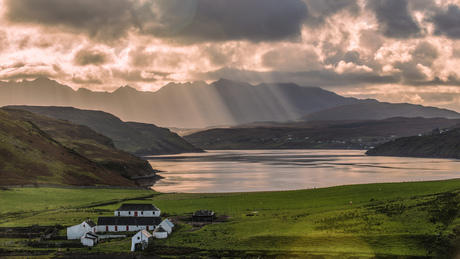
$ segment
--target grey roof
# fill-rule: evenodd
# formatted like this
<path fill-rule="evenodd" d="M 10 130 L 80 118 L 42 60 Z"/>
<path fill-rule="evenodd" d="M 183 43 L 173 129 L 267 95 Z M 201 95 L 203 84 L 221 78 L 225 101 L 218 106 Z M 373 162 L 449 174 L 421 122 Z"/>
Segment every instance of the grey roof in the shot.
<path fill-rule="evenodd" d="M 193 215 L 194 216 L 213 216 L 214 214 L 214 212 L 210 210 L 200 210 L 196 211 Z"/>
<path fill-rule="evenodd" d="M 117 209 L 114 211 L 158 211 L 159 209 L 152 204 L 122 204 L 122 206 L 121 206 Z"/>
<path fill-rule="evenodd" d="M 161 222 L 161 218 L 157 217 L 99 217 L 98 222 L 99 226 L 103 225 L 107 226 L 108 225 L 112 226 L 119 225 L 136 226 L 140 225 L 142 226 L 159 225 Z"/>
<path fill-rule="evenodd" d="M 167 232 L 164 228 L 160 226 L 161 227 L 156 228 L 153 232 Z"/>
<path fill-rule="evenodd" d="M 163 223 L 164 221 L 165 224 L 171 228 L 175 227 L 174 226 L 174 224 L 170 221 L 167 219 L 166 219 L 161 222 Z"/>
<path fill-rule="evenodd" d="M 90 227 L 93 227 L 98 226 L 90 219 L 85 221 Z"/>

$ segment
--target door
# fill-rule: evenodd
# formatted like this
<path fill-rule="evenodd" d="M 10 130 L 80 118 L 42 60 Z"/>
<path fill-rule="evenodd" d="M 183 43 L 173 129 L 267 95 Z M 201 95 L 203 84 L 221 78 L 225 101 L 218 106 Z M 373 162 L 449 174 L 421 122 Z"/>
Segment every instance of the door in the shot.
<path fill-rule="evenodd" d="M 134 213 L 134 217 L 137 217 L 138 216 L 138 212 L 136 210 Z"/>

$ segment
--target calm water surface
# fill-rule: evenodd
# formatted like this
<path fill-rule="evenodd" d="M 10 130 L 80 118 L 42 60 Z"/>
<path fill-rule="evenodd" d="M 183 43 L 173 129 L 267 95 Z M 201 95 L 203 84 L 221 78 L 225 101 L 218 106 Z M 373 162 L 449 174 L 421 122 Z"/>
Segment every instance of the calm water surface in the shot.
<path fill-rule="evenodd" d="M 460 178 L 460 161 L 447 159 L 400 158 L 396 157 L 371 157 L 364 155 L 365 151 L 347 150 L 237 150 L 226 151 L 209 151 L 202 153 L 156 156 L 147 157 L 154 169 L 165 171 L 159 174 L 165 178 L 157 182 L 153 187 L 156 191 L 165 192 L 237 192 L 260 191 L 289 190 L 315 188 L 349 184 L 388 182 L 419 181 Z"/>

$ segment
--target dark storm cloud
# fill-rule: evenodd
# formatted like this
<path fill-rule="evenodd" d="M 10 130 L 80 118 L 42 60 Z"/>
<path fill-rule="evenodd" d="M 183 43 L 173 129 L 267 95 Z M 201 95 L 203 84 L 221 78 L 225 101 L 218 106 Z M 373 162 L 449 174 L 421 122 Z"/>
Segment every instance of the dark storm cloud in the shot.
<path fill-rule="evenodd" d="M 124 35 L 131 26 L 130 22 L 131 20 L 130 13 L 132 6 L 130 2 L 126 0 L 5 0 L 5 4 L 7 8 L 6 18 L 13 22 L 44 25 L 46 27 L 62 29 L 75 33 L 85 33 L 91 37 L 106 40 L 112 40 Z"/>
<path fill-rule="evenodd" d="M 387 37 L 392 38 L 408 38 L 421 36 L 422 31 L 417 22 L 413 18 L 410 13 L 408 9 L 408 0 L 373 0 L 368 2 L 367 7 L 371 9 L 375 14 L 379 23 L 379 28 L 382 33 Z"/>
<path fill-rule="evenodd" d="M 440 11 L 435 14 L 432 18 L 432 20 L 436 28 L 435 30 L 435 34 L 440 35 L 444 35 L 450 38 L 456 39 L 460 39 L 460 10 L 459 6 L 453 5 L 449 5 L 446 11 Z"/>
<path fill-rule="evenodd" d="M 74 62 L 75 64 L 80 66 L 95 65 L 102 65 L 106 63 L 110 60 L 109 56 L 105 53 L 98 50 L 92 49 L 82 49 L 77 52 L 74 58 Z"/>
<path fill-rule="evenodd" d="M 309 0 L 307 2 L 309 14 L 308 20 L 307 22 L 310 27 L 317 27 L 323 25 L 326 19 L 330 16 L 341 11 L 348 11 L 348 13 L 354 16 L 358 15 L 362 9 L 357 2 L 357 0 Z"/>
<path fill-rule="evenodd" d="M 187 24 L 183 25 L 186 21 L 180 21 L 180 17 L 170 17 L 175 15 L 174 8 L 168 12 L 163 14 L 161 20 L 162 24 L 169 24 L 164 28 L 151 30 L 151 33 L 166 37 L 174 37 L 182 38 L 186 41 L 219 41 L 230 40 L 269 41 L 275 41 L 300 36 L 303 23 L 308 14 L 307 8 L 304 2 L 299 0 L 197 0 L 193 16 L 194 17 L 186 16 L 189 20 Z M 177 23 L 182 23 L 181 29 L 177 30 L 170 30 L 170 28 L 178 28 Z M 187 2 L 191 0 L 183 0 Z"/>
<path fill-rule="evenodd" d="M 37 24 L 47 27 L 74 33 L 84 33 L 92 38 L 107 41 L 117 39 L 126 35 L 127 31 L 134 29 L 143 34 L 148 34 L 159 37 L 172 38 L 184 42 L 238 40 L 261 41 L 273 41 L 296 37 L 301 34 L 301 27 L 308 13 L 305 3 L 301 0 L 167 0 L 148 1 L 122 0 L 5 0 L 7 11 L 6 16 L 10 21 L 18 23 Z"/>

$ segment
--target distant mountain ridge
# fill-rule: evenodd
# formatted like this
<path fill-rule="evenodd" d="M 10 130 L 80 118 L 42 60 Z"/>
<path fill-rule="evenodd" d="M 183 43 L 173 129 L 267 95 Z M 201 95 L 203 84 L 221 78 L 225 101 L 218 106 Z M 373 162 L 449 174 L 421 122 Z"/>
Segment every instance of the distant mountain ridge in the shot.
<path fill-rule="evenodd" d="M 165 86 L 156 92 L 140 92 L 128 86 L 121 87 L 112 93 L 104 92 L 95 92 L 85 89 L 75 91 L 71 88 L 46 78 L 39 78 L 33 81 L 11 82 L 0 82 L 0 106 L 13 105 L 54 106 L 69 106 L 81 109 L 96 110 L 101 110 L 112 114 L 124 121 L 133 121 L 153 124 L 165 127 L 190 128 L 200 128 L 219 125 L 235 125 L 257 121 L 285 121 L 295 119 L 305 114 L 337 106 L 358 102 L 356 98 L 346 98 L 317 87 L 302 87 L 295 84 L 264 84 L 254 85 L 222 79 L 211 84 L 199 82 L 181 84 L 171 83 Z"/>
<path fill-rule="evenodd" d="M 335 107 L 306 115 L 298 119 L 301 121 L 315 121 L 324 120 L 328 121 L 333 120 L 378 120 L 387 119 L 389 114 L 393 115 L 395 117 L 400 117 L 413 118 L 417 117 L 432 118 L 441 117 L 449 119 L 456 119 L 460 118 L 460 114 L 454 111 L 432 107 L 403 103 L 393 103 L 379 102 L 375 100 L 366 100 L 361 102 Z"/>
<path fill-rule="evenodd" d="M 254 85 L 243 82 L 236 82 L 224 79 L 219 80 L 210 84 L 200 81 L 191 83 L 169 83 L 156 92 L 141 92 L 129 86 L 120 87 L 112 93 L 104 92 L 95 92 L 85 89 L 79 89 L 75 91 L 71 88 L 46 78 L 39 78 L 33 81 L 11 82 L 0 82 L 0 105 L 67 106 L 90 110 L 101 110 L 112 114 L 124 121 L 131 121 L 154 124 L 163 127 L 188 128 L 203 128 L 211 126 L 232 126 L 256 122 L 264 122 L 268 121 L 281 122 L 296 120 L 310 120 L 314 117 L 321 120 L 345 120 L 350 119 L 354 120 L 381 119 L 401 116 L 418 117 L 435 117 L 460 118 L 460 114 L 451 111 L 439 109 L 434 113 L 432 108 L 408 104 L 401 105 L 393 109 L 383 109 L 379 113 L 367 114 L 358 108 L 352 109 L 352 105 L 380 103 L 376 101 L 362 100 L 354 98 L 347 98 L 317 87 L 309 87 L 301 86 L 291 83 L 262 84 Z M 335 116 L 328 115 L 327 110 L 341 113 Z M 361 109 L 370 109 L 368 105 Z M 390 107 L 394 104 L 383 104 Z M 378 108 L 372 109 L 377 112 Z"/>

